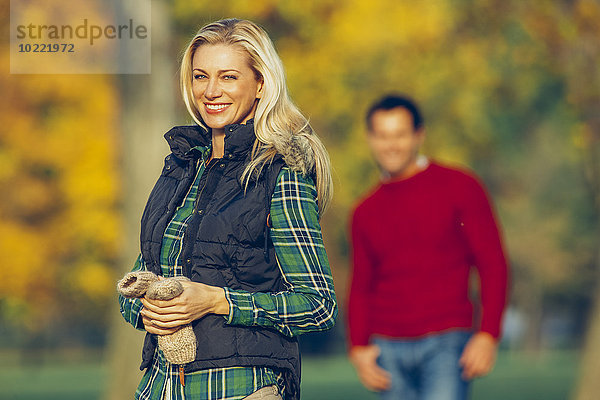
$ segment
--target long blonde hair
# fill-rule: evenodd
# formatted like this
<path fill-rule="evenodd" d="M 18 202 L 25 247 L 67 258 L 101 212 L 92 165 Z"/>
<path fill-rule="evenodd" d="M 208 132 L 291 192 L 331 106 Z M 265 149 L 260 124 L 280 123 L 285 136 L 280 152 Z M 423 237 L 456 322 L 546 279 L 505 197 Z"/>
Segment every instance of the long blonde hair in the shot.
<path fill-rule="evenodd" d="M 248 55 L 251 67 L 264 83 L 263 95 L 258 102 L 254 117 L 254 122 L 256 139 L 252 151 L 251 158 L 242 175 L 242 182 L 247 186 L 251 176 L 260 173 L 265 165 L 269 164 L 277 153 L 281 153 L 290 143 L 302 143 L 303 152 L 302 156 L 309 159 L 309 167 L 299 171 L 305 175 L 315 173 L 319 207 L 321 215 L 327 208 L 333 195 L 333 188 L 329 155 L 321 141 L 315 133 L 309 123 L 289 97 L 284 68 L 271 40 L 265 31 L 251 21 L 234 19 L 225 19 L 203 26 L 188 45 L 183 55 L 180 73 L 180 82 L 183 99 L 188 111 L 196 123 L 205 128 L 197 105 L 192 92 L 192 61 L 196 49 L 204 44 L 216 44 L 237 45 L 244 49 Z"/>

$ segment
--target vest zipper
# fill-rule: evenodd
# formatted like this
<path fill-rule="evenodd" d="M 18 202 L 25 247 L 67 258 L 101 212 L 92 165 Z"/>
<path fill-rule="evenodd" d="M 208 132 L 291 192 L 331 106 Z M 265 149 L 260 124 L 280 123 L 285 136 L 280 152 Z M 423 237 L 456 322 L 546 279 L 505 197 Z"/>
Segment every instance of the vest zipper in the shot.
<path fill-rule="evenodd" d="M 211 177 L 211 173 L 215 169 L 215 165 L 219 164 L 222 168 L 224 166 L 222 159 L 212 159 L 205 167 L 205 169 L 202 174 L 202 178 L 203 182 L 202 188 L 198 188 L 198 192 L 196 198 L 194 208 L 194 213 L 200 213 L 200 201 L 208 184 Z M 182 253 L 184 261 L 182 271 L 184 276 L 191 277 L 190 262 L 189 264 L 188 260 L 191 256 L 191 250 L 186 249 L 186 238 L 184 237 Z M 189 224 L 188 227 L 189 230 Z M 187 234 L 187 228 L 186 231 Z"/>
<path fill-rule="evenodd" d="M 196 198 L 196 202 L 195 209 L 197 209 L 199 202 L 199 200 L 207 185 L 209 176 L 208 175 L 210 172 L 218 162 L 213 162 L 211 166 L 211 162 L 210 162 L 206 165 L 204 173 L 202 174 L 206 174 L 206 178 L 202 187 L 198 192 Z M 215 160 L 220 160 L 218 159 L 212 159 Z"/>

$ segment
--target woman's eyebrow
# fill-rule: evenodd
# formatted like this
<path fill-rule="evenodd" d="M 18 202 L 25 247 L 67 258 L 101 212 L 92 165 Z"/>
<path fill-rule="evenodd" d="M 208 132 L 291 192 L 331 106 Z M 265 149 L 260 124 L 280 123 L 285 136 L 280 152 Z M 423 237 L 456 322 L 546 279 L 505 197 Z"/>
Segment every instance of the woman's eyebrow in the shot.
<path fill-rule="evenodd" d="M 231 72 L 235 72 L 240 73 L 240 71 L 236 69 L 232 68 L 230 68 L 228 69 L 218 70 L 217 73 L 222 74 L 220 73 Z M 201 68 L 193 68 L 193 71 L 197 71 L 205 73 L 207 72 Z"/>

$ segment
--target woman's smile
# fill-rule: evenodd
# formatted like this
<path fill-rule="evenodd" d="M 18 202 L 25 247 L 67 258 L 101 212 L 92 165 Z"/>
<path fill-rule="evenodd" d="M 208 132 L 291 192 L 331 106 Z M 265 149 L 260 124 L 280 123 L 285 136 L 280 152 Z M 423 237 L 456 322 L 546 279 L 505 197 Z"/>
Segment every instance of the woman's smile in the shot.
<path fill-rule="evenodd" d="M 212 114 L 217 114 L 223 112 L 229 107 L 231 103 L 217 103 L 219 104 L 211 103 L 204 103 L 206 110 L 207 113 Z"/>

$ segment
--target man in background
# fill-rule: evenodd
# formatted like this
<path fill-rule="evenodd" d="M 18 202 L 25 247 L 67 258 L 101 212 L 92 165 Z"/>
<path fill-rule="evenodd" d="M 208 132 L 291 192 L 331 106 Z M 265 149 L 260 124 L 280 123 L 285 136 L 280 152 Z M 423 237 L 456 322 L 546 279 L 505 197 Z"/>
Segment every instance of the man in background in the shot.
<path fill-rule="evenodd" d="M 422 116 L 417 106 L 407 97 L 388 96 L 375 103 L 367 113 L 368 142 L 382 174 L 381 183 L 357 205 L 352 218 L 351 230 L 353 270 L 348 309 L 350 358 L 362 383 L 369 389 L 381 392 L 382 399 L 417 400 L 458 400 L 467 398 L 469 381 L 490 372 L 495 362 L 507 290 L 507 264 L 493 210 L 485 190 L 480 182 L 471 172 L 443 166 L 418 154 L 425 138 Z M 473 307 L 469 298 L 470 272 L 473 265 L 478 272 L 481 314 L 474 324 Z"/>

